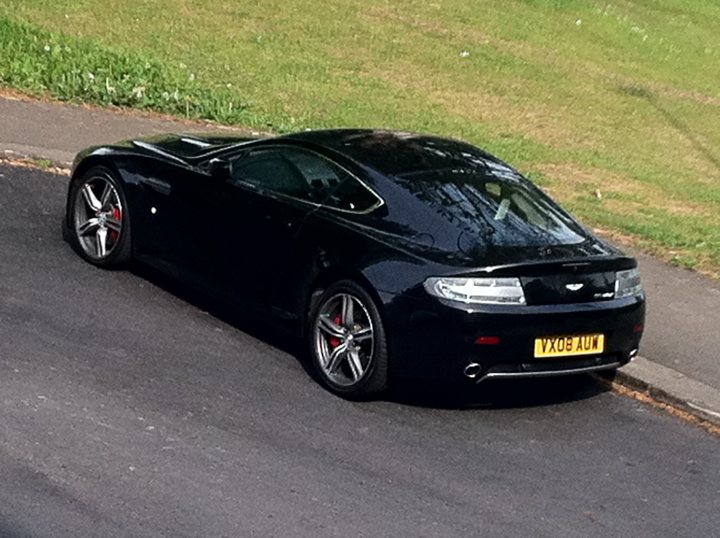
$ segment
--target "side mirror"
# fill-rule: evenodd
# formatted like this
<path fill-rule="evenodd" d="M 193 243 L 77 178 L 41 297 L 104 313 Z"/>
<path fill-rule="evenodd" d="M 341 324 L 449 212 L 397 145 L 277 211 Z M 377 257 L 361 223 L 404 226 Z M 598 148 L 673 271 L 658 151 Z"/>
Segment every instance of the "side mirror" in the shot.
<path fill-rule="evenodd" d="M 230 161 L 222 158 L 213 158 L 208 162 L 207 171 L 212 178 L 222 180 L 227 180 L 231 177 L 232 169 L 232 165 Z"/>

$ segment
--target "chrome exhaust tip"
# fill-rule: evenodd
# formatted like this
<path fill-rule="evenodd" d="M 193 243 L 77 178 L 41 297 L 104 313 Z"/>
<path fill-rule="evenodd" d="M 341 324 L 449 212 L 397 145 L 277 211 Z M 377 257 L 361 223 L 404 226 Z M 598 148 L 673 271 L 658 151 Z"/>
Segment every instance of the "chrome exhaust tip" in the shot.
<path fill-rule="evenodd" d="M 482 369 L 481 365 L 473 362 L 469 364 L 464 368 L 463 372 L 466 377 L 471 380 L 477 380 L 482 372 Z"/>
<path fill-rule="evenodd" d="M 633 360 L 638 354 L 638 348 L 631 350 L 629 354 L 629 360 Z"/>

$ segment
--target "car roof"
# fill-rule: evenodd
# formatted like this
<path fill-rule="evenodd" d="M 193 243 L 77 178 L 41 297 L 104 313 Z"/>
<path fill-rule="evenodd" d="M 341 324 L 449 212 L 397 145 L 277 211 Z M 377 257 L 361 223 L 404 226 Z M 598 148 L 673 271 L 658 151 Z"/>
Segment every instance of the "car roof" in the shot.
<path fill-rule="evenodd" d="M 400 131 L 365 129 L 338 129 L 340 130 L 307 131 L 281 137 L 291 140 L 296 140 L 327 148 L 387 175 L 410 175 L 414 173 L 456 168 L 465 169 L 477 167 L 485 169 L 489 162 L 504 164 L 489 153 L 467 143 L 447 138 Z"/>

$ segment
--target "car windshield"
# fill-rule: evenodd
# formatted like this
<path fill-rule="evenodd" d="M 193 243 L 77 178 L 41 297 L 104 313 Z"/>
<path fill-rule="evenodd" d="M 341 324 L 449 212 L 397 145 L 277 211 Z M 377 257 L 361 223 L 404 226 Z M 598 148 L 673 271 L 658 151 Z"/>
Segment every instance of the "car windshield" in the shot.
<path fill-rule="evenodd" d="M 408 223 L 414 228 L 432 234 L 437 242 L 444 243 L 453 238 L 447 237 L 443 241 L 441 229 L 452 229 L 457 246 L 462 250 L 473 250 L 476 246 L 521 247 L 578 244 L 587 238 L 580 225 L 528 181 L 513 170 L 500 164 L 488 162 L 486 170 L 480 170 L 476 167 L 465 169 L 456 168 L 444 170 L 416 172 L 396 176 L 397 185 L 409 192 L 431 211 L 422 218 L 426 222 Z"/>

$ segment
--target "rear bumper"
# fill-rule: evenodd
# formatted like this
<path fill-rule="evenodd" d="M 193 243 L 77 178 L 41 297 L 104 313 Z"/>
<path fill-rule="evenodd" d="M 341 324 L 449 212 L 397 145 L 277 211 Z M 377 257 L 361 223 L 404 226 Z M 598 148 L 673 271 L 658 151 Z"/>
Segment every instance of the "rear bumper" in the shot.
<path fill-rule="evenodd" d="M 392 376 L 435 381 L 464 380 L 468 382 L 478 382 L 491 379 L 541 377 L 564 375 L 618 368 L 631 360 L 639 348 L 645 314 L 644 298 L 636 298 L 569 305 L 557 305 L 538 307 L 486 307 L 481 310 L 467 311 L 446 305 L 431 297 L 418 299 L 417 295 L 412 298 L 397 297 L 385 304 L 388 339 L 391 354 L 390 365 Z M 596 355 L 539 359 L 534 357 L 534 342 L 537 337 L 601 333 L 605 335 L 604 351 Z M 480 345 L 475 343 L 479 336 L 498 337 L 498 345 Z"/>
<path fill-rule="evenodd" d="M 599 356 L 589 359 L 575 359 L 561 363 L 547 364 L 523 363 L 493 365 L 484 371 L 480 366 L 475 373 L 472 363 L 464 368 L 463 373 L 469 380 L 478 383 L 485 380 L 494 379 L 513 379 L 550 377 L 594 372 L 615 369 L 627 363 L 631 359 L 620 360 L 616 357 L 611 355 Z M 636 352 L 631 352 L 633 357 Z"/>

